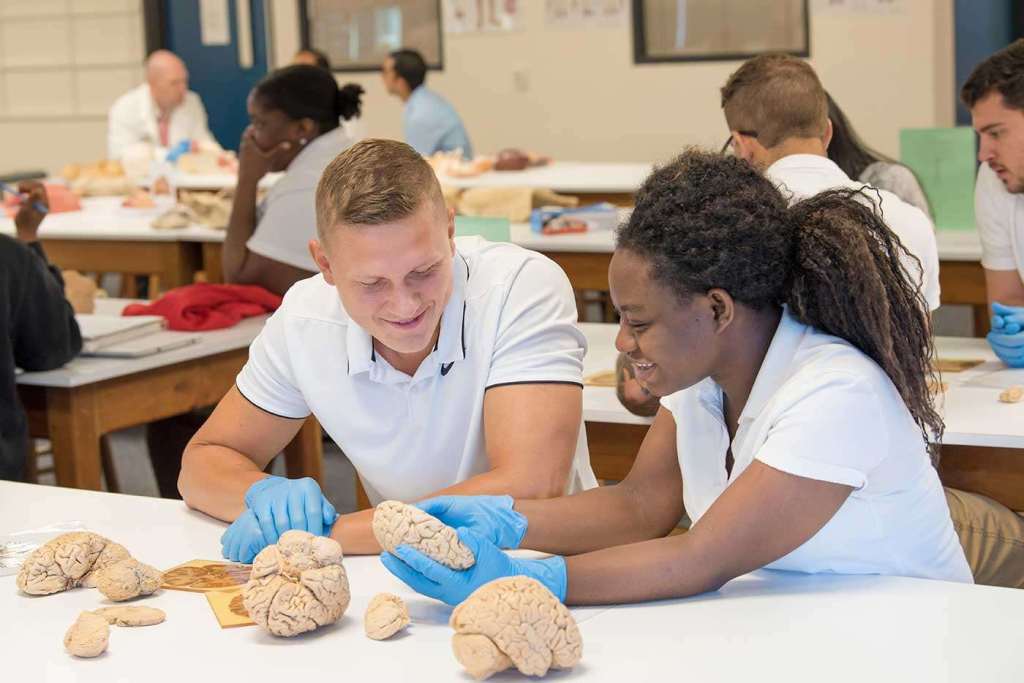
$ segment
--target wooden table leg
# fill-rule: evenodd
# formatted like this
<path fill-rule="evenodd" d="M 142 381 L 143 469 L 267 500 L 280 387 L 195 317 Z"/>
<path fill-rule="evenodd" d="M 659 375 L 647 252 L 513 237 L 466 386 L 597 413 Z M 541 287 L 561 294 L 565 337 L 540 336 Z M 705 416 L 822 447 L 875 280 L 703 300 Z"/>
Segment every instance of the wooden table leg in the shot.
<path fill-rule="evenodd" d="M 305 422 L 299 432 L 284 450 L 286 467 L 286 472 L 290 478 L 310 477 L 316 480 L 319 484 L 323 485 L 323 445 L 321 428 L 315 417 L 310 416 Z"/>
<path fill-rule="evenodd" d="M 86 385 L 78 388 L 53 390 L 47 392 L 49 437 L 52 445 L 57 485 L 92 490 L 101 490 L 101 447 L 95 385 Z"/>
<path fill-rule="evenodd" d="M 204 242 L 202 245 L 202 268 L 206 277 L 206 282 L 213 283 L 223 283 L 222 255 L 223 247 L 221 243 L 211 242 Z"/>

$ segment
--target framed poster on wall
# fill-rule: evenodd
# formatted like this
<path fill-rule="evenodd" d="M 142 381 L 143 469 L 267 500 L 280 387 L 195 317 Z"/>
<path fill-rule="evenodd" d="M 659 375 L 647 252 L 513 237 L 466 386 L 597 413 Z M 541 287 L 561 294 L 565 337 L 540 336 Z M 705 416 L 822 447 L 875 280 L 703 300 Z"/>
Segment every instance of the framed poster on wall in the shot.
<path fill-rule="evenodd" d="M 358 72 L 377 71 L 389 53 L 400 48 L 415 49 L 421 53 L 430 69 L 443 68 L 440 0 L 300 0 L 299 4 L 302 47 L 319 50 L 328 56 L 332 70 L 338 72 Z"/>
<path fill-rule="evenodd" d="M 647 63 L 746 59 L 759 54 L 781 52 L 803 57 L 810 56 L 808 0 L 633 0 L 634 63 Z"/>

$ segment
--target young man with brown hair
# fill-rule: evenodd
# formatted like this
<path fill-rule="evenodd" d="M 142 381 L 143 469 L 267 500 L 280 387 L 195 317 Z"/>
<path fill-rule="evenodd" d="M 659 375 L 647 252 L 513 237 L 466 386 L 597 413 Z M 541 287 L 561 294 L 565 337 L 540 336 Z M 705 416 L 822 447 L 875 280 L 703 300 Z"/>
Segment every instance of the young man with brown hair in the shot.
<path fill-rule="evenodd" d="M 416 501 L 439 493 L 503 495 L 511 512 L 511 497 L 542 498 L 595 485 L 582 428 L 582 361 L 587 343 L 577 328 L 574 298 L 566 275 L 548 258 L 512 245 L 489 243 L 479 238 L 454 238 L 454 214 L 446 208 L 433 170 L 410 146 L 393 140 L 365 140 L 339 155 L 326 169 L 316 193 L 317 237 L 309 245 L 321 275 L 295 283 L 250 350 L 250 358 L 233 387 L 186 448 L 179 483 L 186 504 L 232 523 L 224 539 L 225 555 L 244 562 L 288 528 L 332 535 L 350 553 L 377 553 L 369 510 L 338 518 L 314 481 L 267 477 L 263 470 L 313 413 L 351 460 L 373 503 L 386 499 Z"/>
<path fill-rule="evenodd" d="M 995 353 L 1010 367 L 1024 367 L 1024 38 L 994 54 L 977 66 L 962 88 L 961 99 L 972 115 L 973 125 L 979 136 L 978 160 L 982 163 L 978 171 L 975 199 L 977 225 L 981 238 L 988 299 L 993 310 L 992 331 L 987 337 Z"/>

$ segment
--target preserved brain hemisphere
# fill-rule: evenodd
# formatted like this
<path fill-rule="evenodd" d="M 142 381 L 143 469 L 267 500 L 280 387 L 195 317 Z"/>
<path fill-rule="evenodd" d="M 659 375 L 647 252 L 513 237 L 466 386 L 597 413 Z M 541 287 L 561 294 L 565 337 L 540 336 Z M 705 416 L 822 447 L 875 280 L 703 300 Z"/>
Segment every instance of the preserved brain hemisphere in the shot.
<path fill-rule="evenodd" d="M 374 536 L 383 549 L 390 552 L 400 545 L 408 545 L 420 551 L 432 559 L 453 569 L 465 569 L 475 565 L 475 558 L 470 550 L 461 542 L 455 530 L 447 526 L 434 517 L 413 506 L 396 501 L 384 501 L 375 508 L 372 525 Z"/>
<path fill-rule="evenodd" d="M 551 669 L 565 669 L 573 667 L 582 657 L 581 636 L 572 614 L 552 593 L 536 580 L 523 576 L 495 580 L 481 586 L 452 612 L 450 624 L 456 632 L 451 641 L 456 658 L 475 679 L 482 680 L 513 665 L 524 675 L 543 676 Z"/>
<path fill-rule="evenodd" d="M 37 549 L 26 559 L 17 576 L 16 583 L 20 591 L 33 595 L 48 595 L 80 586 L 95 587 L 96 574 L 106 567 L 130 557 L 128 551 L 122 546 L 98 534 L 90 532 L 72 532 L 58 536 Z"/>

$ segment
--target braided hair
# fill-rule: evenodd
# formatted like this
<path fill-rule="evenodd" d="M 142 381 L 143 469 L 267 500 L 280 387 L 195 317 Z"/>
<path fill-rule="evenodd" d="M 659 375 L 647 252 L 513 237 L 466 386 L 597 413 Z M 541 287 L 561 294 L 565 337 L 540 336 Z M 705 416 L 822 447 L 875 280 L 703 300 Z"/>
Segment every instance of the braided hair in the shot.
<path fill-rule="evenodd" d="M 882 219 L 868 191 L 847 189 L 830 190 L 790 206 L 770 181 L 741 159 L 690 149 L 652 173 L 640 189 L 632 216 L 619 232 L 617 245 L 646 259 L 653 278 L 684 299 L 720 287 L 741 303 L 756 310 L 786 304 L 796 320 L 845 340 L 874 360 L 889 376 L 925 438 L 940 442 L 944 427 L 929 390 L 929 380 L 934 378 L 930 316 L 922 295 L 903 265 L 908 251 Z M 937 462 L 937 449 L 932 449 L 933 461 Z"/>

